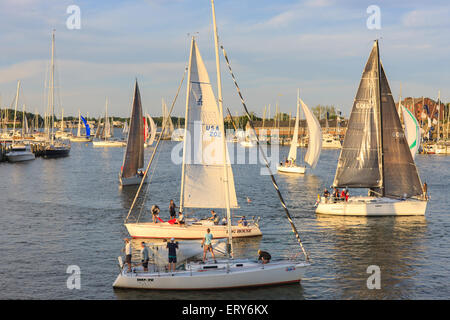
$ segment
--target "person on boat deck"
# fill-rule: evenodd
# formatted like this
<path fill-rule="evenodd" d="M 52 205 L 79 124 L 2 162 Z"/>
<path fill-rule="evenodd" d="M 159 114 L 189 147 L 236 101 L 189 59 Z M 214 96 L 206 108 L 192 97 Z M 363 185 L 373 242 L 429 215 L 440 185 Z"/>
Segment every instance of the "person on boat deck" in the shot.
<path fill-rule="evenodd" d="M 224 216 L 224 218 L 222 218 L 221 223 L 221 225 L 227 225 L 227 220 Z"/>
<path fill-rule="evenodd" d="M 246 220 L 245 216 L 241 216 L 243 217 L 238 221 L 238 225 L 245 226 L 249 225 L 248 224 L 247 220 Z"/>
<path fill-rule="evenodd" d="M 259 258 L 258 256 L 258 261 L 260 261 L 261 260 L 263 264 L 266 264 L 270 262 L 271 256 L 268 252 L 260 250 L 258 250 Z"/>
<path fill-rule="evenodd" d="M 339 200 L 340 197 L 339 190 L 338 188 L 334 187 L 333 194 L 333 198 L 334 196 L 335 200 Z"/>
<path fill-rule="evenodd" d="M 180 210 L 176 223 L 179 224 L 180 226 L 186 223 L 185 222 L 185 221 L 183 213 Z"/>
<path fill-rule="evenodd" d="M 215 263 L 217 263 L 217 261 L 216 261 L 213 249 L 212 244 L 213 235 L 210 233 L 210 229 L 208 228 L 206 233 L 202 241 L 201 247 L 203 247 L 203 264 L 205 261 L 207 251 L 210 251 Z"/>
<path fill-rule="evenodd" d="M 215 225 L 219 224 L 219 220 L 220 222 L 218 215 L 217 217 L 217 213 L 213 210 L 211 210 L 211 217 L 207 219 L 213 221 Z"/>
<path fill-rule="evenodd" d="M 427 188 L 427 184 L 428 183 L 424 182 L 423 187 L 423 198 L 426 200 L 428 200 Z"/>
<path fill-rule="evenodd" d="M 170 201 L 169 207 L 170 219 L 172 219 L 176 218 L 176 210 L 175 210 L 177 207 L 174 202 L 175 201 L 171 200 Z"/>
<path fill-rule="evenodd" d="M 158 221 L 160 209 L 159 208 L 157 205 L 153 205 L 151 209 L 152 217 L 152 219 L 153 223 L 157 223 Z"/>
<path fill-rule="evenodd" d="M 169 272 L 175 272 L 175 269 L 177 260 L 176 253 L 176 249 L 178 249 L 178 242 L 174 242 L 175 238 L 171 238 L 170 242 L 167 242 L 166 248 L 168 248 L 168 266 Z"/>
<path fill-rule="evenodd" d="M 347 201 L 348 201 L 348 189 L 346 188 L 345 187 L 341 193 L 341 198 L 344 202 L 344 200 Z"/>
<path fill-rule="evenodd" d="M 148 270 L 149 254 L 149 250 L 147 246 L 146 248 L 145 242 L 141 242 L 141 246 L 142 248 L 140 253 L 141 257 L 142 267 L 143 265 L 144 272 L 147 272 Z"/>
<path fill-rule="evenodd" d="M 125 248 L 121 250 L 125 252 L 125 262 L 128 266 L 128 272 L 131 272 L 131 266 L 132 250 L 131 243 L 129 239 L 128 238 L 124 238 L 125 244 Z"/>
<path fill-rule="evenodd" d="M 323 196 L 327 199 L 330 195 L 329 191 L 325 188 L 323 194 Z"/>

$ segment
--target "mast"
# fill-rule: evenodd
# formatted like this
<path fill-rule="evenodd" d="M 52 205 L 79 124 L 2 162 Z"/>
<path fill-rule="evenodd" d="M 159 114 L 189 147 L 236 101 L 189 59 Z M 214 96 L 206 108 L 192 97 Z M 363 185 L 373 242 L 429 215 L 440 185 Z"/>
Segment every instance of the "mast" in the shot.
<path fill-rule="evenodd" d="M 107 139 L 107 135 L 111 134 L 110 133 L 109 131 L 111 130 L 108 118 L 108 98 L 106 98 L 105 105 L 105 117 L 104 132 L 104 136 L 105 142 Z M 106 129 L 107 123 L 109 128 L 109 129 L 107 133 Z"/>
<path fill-rule="evenodd" d="M 17 87 L 16 96 L 15 107 L 14 116 L 13 133 L 13 141 L 14 139 L 15 130 L 16 124 L 16 117 L 18 102 L 19 94 L 20 84 L 20 80 L 18 80 Z"/>
<path fill-rule="evenodd" d="M 183 212 L 183 207 L 184 203 L 183 201 L 184 197 L 185 173 L 186 157 L 186 153 L 187 139 L 188 139 L 187 135 L 189 107 L 189 102 L 191 74 L 191 65 L 193 52 L 194 38 L 193 36 L 191 39 L 191 46 L 189 59 L 188 70 L 187 87 L 185 113 L 185 123 L 183 143 L 183 150 L 182 169 L 180 195 L 180 212 Z M 161 132 L 159 141 L 161 139 L 166 126 L 166 122 L 164 120 L 165 114 L 163 114 L 163 120 Z"/>
<path fill-rule="evenodd" d="M 232 229 L 231 228 L 231 218 L 229 194 L 229 185 L 227 167 L 227 156 L 226 141 L 224 136 L 222 136 L 223 146 L 223 166 L 225 190 L 225 198 L 227 215 L 228 237 L 228 253 L 229 257 L 233 257 Z M 220 66 L 219 53 L 218 36 L 215 13 L 214 0 L 211 0 L 213 21 L 214 35 L 215 48 L 216 62 L 217 78 L 218 94 L 218 99 L 219 115 L 221 120 L 220 123 L 221 130 L 224 135 L 223 108 L 222 92 L 221 79 Z"/>
<path fill-rule="evenodd" d="M 53 144 L 54 140 L 53 132 L 54 126 L 54 68 L 55 70 L 54 61 L 54 57 L 55 37 L 55 29 L 53 29 L 52 36 L 52 43 L 51 64 L 51 113 L 51 123 L 50 121 L 51 129 L 50 131 L 51 135 L 51 144 Z"/>
<path fill-rule="evenodd" d="M 436 142 L 438 142 L 440 137 L 440 89 L 438 92 L 438 121 L 437 127 L 438 125 L 437 132 L 437 138 Z"/>

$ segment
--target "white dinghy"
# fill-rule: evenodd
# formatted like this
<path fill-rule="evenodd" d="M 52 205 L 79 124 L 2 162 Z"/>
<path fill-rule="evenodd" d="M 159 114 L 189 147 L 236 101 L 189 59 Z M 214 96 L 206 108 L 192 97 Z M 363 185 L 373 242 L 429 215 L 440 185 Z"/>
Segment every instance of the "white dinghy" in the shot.
<path fill-rule="evenodd" d="M 308 149 L 306 153 L 304 161 L 310 165 L 313 169 L 315 167 L 320 156 L 322 144 L 322 134 L 319 122 L 314 115 L 299 97 L 299 90 L 297 93 L 297 112 L 294 131 L 291 143 L 289 154 L 286 162 L 281 164 L 277 167 L 277 171 L 283 173 L 304 174 L 306 171 L 306 166 L 296 165 L 298 142 L 299 121 L 300 115 L 300 102 L 308 124 L 309 138 Z"/>
<path fill-rule="evenodd" d="M 379 56 L 378 40 L 376 40 L 364 70 L 355 99 L 342 149 L 340 155 L 333 186 L 337 188 L 369 188 L 369 197 L 348 197 L 348 201 L 326 197 L 322 197 L 316 209 L 317 214 L 375 216 L 424 215 L 426 210 L 427 202 L 413 157 L 398 115 L 389 85 L 382 65 Z"/>

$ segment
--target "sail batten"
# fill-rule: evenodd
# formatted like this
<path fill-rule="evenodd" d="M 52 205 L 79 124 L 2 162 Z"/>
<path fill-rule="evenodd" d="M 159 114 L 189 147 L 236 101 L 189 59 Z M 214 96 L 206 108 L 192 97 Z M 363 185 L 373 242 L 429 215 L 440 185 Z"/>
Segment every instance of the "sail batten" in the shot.
<path fill-rule="evenodd" d="M 231 208 L 238 208 L 233 175 L 227 150 L 225 150 L 226 165 L 223 161 L 223 141 L 225 134 L 220 123 L 222 121 L 207 71 L 195 41 L 192 39 L 192 44 L 189 70 L 188 95 L 188 103 L 185 128 L 185 140 L 183 152 L 184 164 L 181 202 L 183 207 L 200 208 L 226 208 L 225 189 L 225 178 L 228 180 L 228 189 Z M 224 176 L 224 164 L 226 167 L 227 177 Z"/>

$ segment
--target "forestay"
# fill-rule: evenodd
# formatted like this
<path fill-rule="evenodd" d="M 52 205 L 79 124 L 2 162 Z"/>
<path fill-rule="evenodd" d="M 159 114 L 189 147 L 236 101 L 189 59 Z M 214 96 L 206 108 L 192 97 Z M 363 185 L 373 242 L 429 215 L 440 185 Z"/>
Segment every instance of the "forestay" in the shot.
<path fill-rule="evenodd" d="M 226 164 L 223 163 L 223 140 L 225 136 L 223 129 L 223 121 L 220 117 L 218 108 L 207 71 L 194 38 L 192 41 L 189 68 L 189 77 L 187 95 L 186 119 L 183 154 L 183 171 L 181 197 L 181 206 L 199 208 L 226 208 L 224 174 L 224 165 L 227 166 L 230 208 L 238 208 L 233 176 L 228 153 L 226 149 Z"/>

